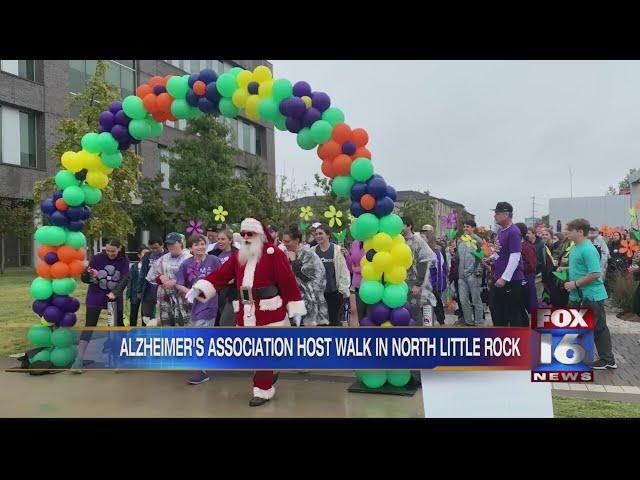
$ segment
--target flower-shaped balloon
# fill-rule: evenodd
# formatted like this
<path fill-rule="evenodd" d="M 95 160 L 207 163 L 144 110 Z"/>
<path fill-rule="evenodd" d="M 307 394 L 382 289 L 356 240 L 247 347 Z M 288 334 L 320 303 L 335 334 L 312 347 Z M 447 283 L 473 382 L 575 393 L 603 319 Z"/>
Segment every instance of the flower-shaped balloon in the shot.
<path fill-rule="evenodd" d="M 457 212 L 453 211 L 448 214 L 449 215 L 443 216 L 441 216 L 441 225 L 443 229 L 450 229 L 454 227 L 457 223 Z"/>
<path fill-rule="evenodd" d="M 621 246 L 619 250 L 620 254 L 626 254 L 628 258 L 632 258 L 640 250 L 640 246 L 635 240 L 629 239 L 631 240 L 621 240 Z"/>
<path fill-rule="evenodd" d="M 346 237 L 346 230 L 345 230 L 338 232 L 334 232 L 334 237 L 341 243 L 343 243 Z"/>
<path fill-rule="evenodd" d="M 358 128 L 353 130 L 346 124 L 342 123 L 334 126 L 332 133 L 332 139 L 318 147 L 317 154 L 323 161 L 322 171 L 328 176 L 332 178 L 339 175 L 349 175 L 352 161 L 358 158 L 366 158 L 371 159 L 371 152 L 365 147 L 369 139 L 368 134 L 363 128 Z"/>
<path fill-rule="evenodd" d="M 323 113 L 331 106 L 331 101 L 328 95 L 323 92 L 312 92 L 311 86 L 307 82 L 301 81 L 294 84 L 292 90 L 293 96 L 285 99 L 280 102 L 279 109 L 280 113 L 286 117 L 285 124 L 287 129 L 292 133 L 297 133 L 304 128 L 309 128 L 316 122 L 323 118 Z"/>
<path fill-rule="evenodd" d="M 255 121 L 260 119 L 258 107 L 261 100 L 271 97 L 273 84 L 272 73 L 270 69 L 264 65 L 260 65 L 255 68 L 253 72 L 246 70 L 241 71 L 236 78 L 238 87 L 234 92 L 232 96 L 232 101 L 235 106 L 239 108 L 243 108 L 248 118 Z"/>
<path fill-rule="evenodd" d="M 613 229 L 606 225 L 601 225 L 599 229 L 602 235 L 607 237 L 611 235 L 613 233 Z"/>
<path fill-rule="evenodd" d="M 324 212 L 324 216 L 329 220 L 329 227 L 333 227 L 335 223 L 339 226 L 342 226 L 342 221 L 341 219 L 343 215 L 342 211 L 337 211 L 335 207 L 331 205 L 328 210 Z"/>
<path fill-rule="evenodd" d="M 223 209 L 225 208 L 221 205 L 214 209 L 213 210 L 214 215 L 214 219 L 216 222 L 221 221 L 219 222 L 224 222 L 228 213 L 229 212 Z"/>
<path fill-rule="evenodd" d="M 192 234 L 202 234 L 203 232 L 202 225 L 203 225 L 202 221 L 198 220 L 189 220 L 188 223 L 187 230 L 186 228 L 187 233 Z"/>
<path fill-rule="evenodd" d="M 482 226 L 478 228 L 478 233 L 482 234 L 486 233 L 486 228 L 483 226 Z"/>
<path fill-rule="evenodd" d="M 190 106 L 195 107 L 204 113 L 218 113 L 219 103 L 221 96 L 216 87 L 216 81 L 218 77 L 217 73 L 211 69 L 205 69 L 200 72 L 190 74 L 188 81 L 189 88 L 185 99 Z"/>
<path fill-rule="evenodd" d="M 137 87 L 136 92 L 136 96 L 143 100 L 143 104 L 146 111 L 150 113 L 156 121 L 163 122 L 169 120 L 174 121 L 178 119 L 171 113 L 171 107 L 174 99 L 167 91 L 167 83 L 171 76 L 154 76 L 148 82 Z"/>
<path fill-rule="evenodd" d="M 349 212 L 348 217 L 349 225 L 353 224 L 353 223 L 356 219 L 356 217 L 350 213 Z"/>
<path fill-rule="evenodd" d="M 312 217 L 313 215 L 312 208 L 308 206 L 304 207 L 300 207 L 300 212 L 301 210 L 300 217 L 302 218 L 306 221 L 309 221 Z"/>

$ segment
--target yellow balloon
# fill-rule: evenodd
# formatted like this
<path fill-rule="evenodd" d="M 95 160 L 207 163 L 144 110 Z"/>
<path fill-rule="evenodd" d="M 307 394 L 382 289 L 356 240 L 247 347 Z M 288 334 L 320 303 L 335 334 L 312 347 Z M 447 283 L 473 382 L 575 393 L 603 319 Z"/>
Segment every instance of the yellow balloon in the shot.
<path fill-rule="evenodd" d="M 270 98 L 272 95 L 272 91 L 273 81 L 269 80 L 261 83 L 260 83 L 258 96 L 259 95 L 260 99 Z"/>
<path fill-rule="evenodd" d="M 399 244 L 404 244 L 406 243 L 404 238 L 402 234 L 395 235 L 392 239 L 394 245 Z"/>
<path fill-rule="evenodd" d="M 380 326 L 384 328 L 389 328 L 393 327 L 393 324 L 389 321 L 383 322 Z"/>
<path fill-rule="evenodd" d="M 308 96 L 305 96 L 301 97 L 302 100 L 305 104 L 307 108 L 307 109 L 312 107 L 312 101 L 310 97 Z"/>
<path fill-rule="evenodd" d="M 81 160 L 84 169 L 91 170 L 100 170 L 103 165 L 99 155 L 91 153 L 85 150 L 83 150 L 78 153 L 78 156 Z"/>
<path fill-rule="evenodd" d="M 398 244 L 392 248 L 390 253 L 393 258 L 393 264 L 402 266 L 408 268 L 412 265 L 413 259 L 411 250 L 409 246 L 405 244 Z"/>
<path fill-rule="evenodd" d="M 261 98 L 257 95 L 252 95 L 248 97 L 245 106 L 245 112 L 249 118 L 255 120 L 259 120 L 258 106 Z"/>
<path fill-rule="evenodd" d="M 272 74 L 269 68 L 263 65 L 260 65 L 255 68 L 253 72 L 253 80 L 260 83 L 267 81 L 272 80 Z"/>
<path fill-rule="evenodd" d="M 392 237 L 388 234 L 383 232 L 378 232 L 372 239 L 372 243 L 373 247 L 376 252 L 390 251 L 393 245 L 393 241 Z"/>
<path fill-rule="evenodd" d="M 373 260 L 374 265 L 376 270 L 380 272 L 385 272 L 388 268 L 392 266 L 394 262 L 392 261 L 394 260 L 392 256 L 389 252 L 382 251 L 375 254 Z"/>
<path fill-rule="evenodd" d="M 380 281 L 382 276 L 382 272 L 378 272 L 373 264 L 373 263 L 367 261 L 361 268 L 361 275 L 364 280 L 371 280 Z"/>
<path fill-rule="evenodd" d="M 247 85 L 252 81 L 252 76 L 251 72 L 247 70 L 244 70 L 238 74 L 236 78 L 238 84 L 241 88 L 246 89 Z"/>
<path fill-rule="evenodd" d="M 372 249 L 373 249 L 372 239 L 368 239 L 363 242 L 363 250 L 365 253 Z"/>
<path fill-rule="evenodd" d="M 398 265 L 394 265 L 387 271 L 385 271 L 385 279 L 387 282 L 396 284 L 401 283 L 405 281 L 407 276 L 407 270 L 402 266 Z"/>
<path fill-rule="evenodd" d="M 71 151 L 67 151 L 62 155 L 61 160 L 61 164 L 67 169 L 74 173 L 76 173 L 83 169 L 82 159 L 78 157 L 78 153 Z"/>
<path fill-rule="evenodd" d="M 86 182 L 90 185 L 101 190 L 105 188 L 108 184 L 108 179 L 107 175 L 98 170 L 89 170 L 86 177 Z"/>
<path fill-rule="evenodd" d="M 42 325 L 46 327 L 50 327 L 54 325 L 54 323 L 47 322 L 43 317 L 40 322 L 41 324 Z"/>
<path fill-rule="evenodd" d="M 235 106 L 239 108 L 244 108 L 249 97 L 249 94 L 245 88 L 240 88 L 235 90 L 232 97 L 232 101 Z"/>

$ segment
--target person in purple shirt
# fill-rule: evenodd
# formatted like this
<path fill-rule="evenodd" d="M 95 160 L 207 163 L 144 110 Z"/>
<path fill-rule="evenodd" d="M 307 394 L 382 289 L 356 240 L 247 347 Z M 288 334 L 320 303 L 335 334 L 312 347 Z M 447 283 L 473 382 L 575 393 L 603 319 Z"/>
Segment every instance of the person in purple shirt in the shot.
<path fill-rule="evenodd" d="M 142 257 L 139 267 L 139 274 L 140 280 L 138 283 L 138 294 L 141 304 L 142 324 L 145 326 L 157 326 L 157 286 L 146 280 L 146 277 L 149 271 L 154 265 L 166 252 L 163 247 L 163 243 L 160 239 L 152 238 L 149 242 L 149 247 L 150 251 Z"/>
<path fill-rule="evenodd" d="M 513 222 L 513 208 L 508 202 L 498 202 L 495 209 L 495 221 L 499 226 L 494 254 L 484 259 L 486 263 L 493 262 L 493 284 L 490 294 L 490 307 L 491 315 L 494 326 L 528 326 L 528 316 L 525 311 L 523 286 L 524 276 L 523 264 L 521 259 L 522 247 L 522 236 L 520 230 Z"/>
<path fill-rule="evenodd" d="M 181 293 L 185 295 L 197 280 L 204 278 L 221 266 L 220 260 L 215 256 L 207 254 L 207 238 L 199 234 L 194 234 L 189 237 L 187 241 L 187 245 L 190 249 L 193 256 L 183 261 L 178 269 L 176 276 L 176 289 Z M 208 327 L 214 327 L 218 309 L 218 297 L 214 296 L 213 298 L 205 302 L 194 302 L 192 306 L 190 318 L 186 326 L 199 328 Z M 194 385 L 203 383 L 209 380 L 208 374 L 204 371 L 199 371 L 189 378 L 188 382 Z"/>

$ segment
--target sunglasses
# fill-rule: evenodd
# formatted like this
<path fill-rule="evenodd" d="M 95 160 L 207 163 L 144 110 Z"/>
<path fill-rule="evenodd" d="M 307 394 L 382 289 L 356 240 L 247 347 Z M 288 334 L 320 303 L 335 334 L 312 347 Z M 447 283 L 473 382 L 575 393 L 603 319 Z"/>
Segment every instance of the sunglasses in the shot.
<path fill-rule="evenodd" d="M 252 238 L 257 234 L 254 232 L 240 232 L 241 237 L 246 238 Z"/>

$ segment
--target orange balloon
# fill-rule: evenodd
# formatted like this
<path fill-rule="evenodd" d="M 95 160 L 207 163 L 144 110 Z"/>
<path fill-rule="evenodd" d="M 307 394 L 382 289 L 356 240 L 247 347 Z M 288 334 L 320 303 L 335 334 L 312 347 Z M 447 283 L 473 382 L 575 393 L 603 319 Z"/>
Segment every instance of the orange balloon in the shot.
<path fill-rule="evenodd" d="M 170 111 L 166 114 L 166 120 L 175 121 L 173 122 L 177 121 L 177 119 Z"/>
<path fill-rule="evenodd" d="M 50 268 L 50 273 L 53 278 L 67 278 L 70 274 L 70 270 L 68 265 L 61 261 L 54 263 Z"/>
<path fill-rule="evenodd" d="M 151 86 L 147 84 L 143 84 L 139 86 L 138 86 L 136 90 L 136 94 L 139 98 L 144 99 L 148 94 L 152 93 L 152 86 Z"/>
<path fill-rule="evenodd" d="M 157 109 L 161 111 L 168 112 L 170 111 L 171 105 L 173 101 L 173 97 L 171 97 L 168 93 L 164 92 L 157 96 Z"/>
<path fill-rule="evenodd" d="M 164 85 L 164 78 L 160 76 L 154 76 L 149 80 L 148 85 L 149 85 L 151 89 L 155 86 L 158 85 Z"/>
<path fill-rule="evenodd" d="M 38 265 L 36 269 L 36 272 L 39 276 L 43 278 L 50 279 L 52 278 L 50 271 L 50 265 L 47 265 L 49 264 L 43 262 Z"/>
<path fill-rule="evenodd" d="M 69 265 L 69 271 L 71 276 L 78 276 L 82 274 L 85 268 L 85 266 L 83 262 L 79 260 L 73 260 Z"/>
<path fill-rule="evenodd" d="M 376 200 L 375 202 L 375 197 L 369 194 L 364 194 L 361 198 L 360 203 L 363 209 L 368 210 L 372 210 L 375 206 Z"/>
<path fill-rule="evenodd" d="M 157 108 L 157 96 L 152 93 L 148 93 L 143 99 L 143 104 L 145 109 L 149 112 L 154 112 Z"/>
<path fill-rule="evenodd" d="M 349 156 L 344 154 L 340 154 L 334 159 L 332 163 L 333 167 L 333 171 L 338 175 L 350 175 L 350 169 L 352 160 Z"/>
<path fill-rule="evenodd" d="M 205 94 L 206 84 L 199 80 L 193 83 L 193 91 L 199 96 L 204 96 Z"/>
<path fill-rule="evenodd" d="M 346 124 L 341 124 L 335 125 L 332 134 L 333 139 L 340 144 L 342 144 L 347 141 L 352 139 L 352 133 L 350 127 Z"/>
<path fill-rule="evenodd" d="M 360 128 L 358 128 L 352 131 L 352 138 L 357 147 L 364 147 L 368 142 L 369 138 L 368 134 L 365 129 Z"/>
<path fill-rule="evenodd" d="M 77 249 L 76 252 L 76 259 L 82 261 L 85 259 L 85 253 L 83 249 Z"/>
<path fill-rule="evenodd" d="M 51 252 L 55 253 L 57 252 L 57 248 L 56 247 L 48 246 L 42 246 L 38 248 L 37 254 L 40 259 L 44 261 L 44 258 L 47 253 L 51 253 Z"/>
<path fill-rule="evenodd" d="M 340 144 L 333 140 L 329 140 L 329 141 L 319 146 L 317 152 L 318 156 L 323 160 L 332 160 L 336 157 L 342 153 Z"/>
<path fill-rule="evenodd" d="M 369 150 L 364 147 L 359 147 L 356 151 L 351 157 L 352 159 L 363 158 L 367 158 L 371 160 L 372 156 Z"/>
<path fill-rule="evenodd" d="M 61 211 L 65 211 L 68 210 L 69 207 L 64 200 L 65 199 L 59 198 L 55 203 L 56 208 Z"/>
<path fill-rule="evenodd" d="M 334 178 L 336 175 L 332 161 L 323 161 L 322 163 L 321 170 L 323 174 L 327 177 L 332 178 Z"/>
<path fill-rule="evenodd" d="M 76 250 L 71 247 L 65 245 L 58 248 L 57 256 L 60 261 L 66 264 L 71 263 L 77 256 Z"/>
<path fill-rule="evenodd" d="M 153 117 L 155 121 L 160 122 L 164 122 L 166 119 L 163 113 L 163 112 L 158 111 L 154 111 L 152 114 L 152 118 Z"/>

